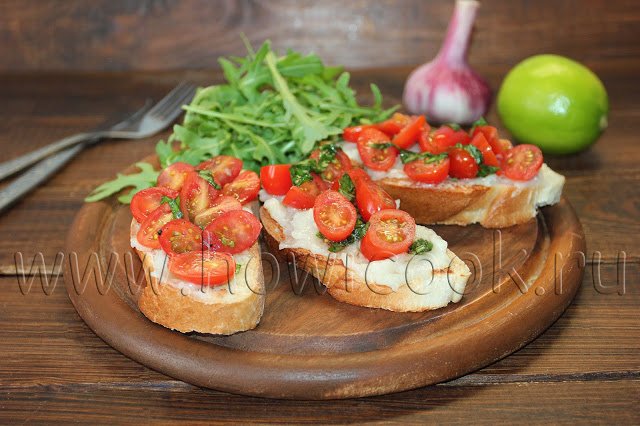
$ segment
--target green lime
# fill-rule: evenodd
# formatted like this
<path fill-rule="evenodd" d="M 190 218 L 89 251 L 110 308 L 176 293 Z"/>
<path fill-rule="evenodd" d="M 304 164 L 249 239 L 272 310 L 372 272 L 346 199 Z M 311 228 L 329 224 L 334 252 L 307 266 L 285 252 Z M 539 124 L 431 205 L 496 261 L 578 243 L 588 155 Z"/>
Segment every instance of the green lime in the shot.
<path fill-rule="evenodd" d="M 584 65 L 562 56 L 546 54 L 531 57 L 516 65 L 506 76 L 499 91 L 497 101 L 498 112 L 504 125 L 518 141 L 538 145 L 545 153 L 564 154 L 579 152 L 592 144 L 606 127 L 609 106 L 607 93 L 600 79 Z"/>

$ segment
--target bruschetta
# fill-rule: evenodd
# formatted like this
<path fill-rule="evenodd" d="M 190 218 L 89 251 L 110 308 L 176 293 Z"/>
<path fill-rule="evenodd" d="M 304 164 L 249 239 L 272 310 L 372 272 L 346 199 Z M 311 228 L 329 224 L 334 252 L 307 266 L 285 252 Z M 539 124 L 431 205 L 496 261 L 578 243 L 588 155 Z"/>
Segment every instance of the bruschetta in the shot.
<path fill-rule="evenodd" d="M 560 199 L 565 178 L 544 164 L 541 150 L 532 145 L 512 146 L 509 140 L 499 138 L 497 129 L 483 121 L 475 123 L 469 133 L 454 125 L 445 125 L 433 130 L 423 116 L 411 117 L 396 113 L 391 119 L 382 123 L 346 128 L 343 134 L 344 143 L 340 146 L 348 158 L 356 164 L 362 165 L 370 176 L 376 181 L 393 197 L 401 200 L 403 208 L 413 216 L 418 223 L 466 225 L 476 223 L 489 228 L 500 228 L 523 223 L 535 217 L 538 208 L 557 203 Z"/>
<path fill-rule="evenodd" d="M 137 302 L 140 310 L 148 319 L 165 327 L 182 332 L 195 332 L 227 335 L 255 328 L 264 310 L 265 292 L 258 239 L 262 226 L 256 216 L 259 179 L 255 172 L 242 171 L 242 162 L 234 157 L 218 156 L 195 167 L 184 163 L 175 163 L 161 172 L 156 186 L 140 191 L 132 198 L 131 209 L 133 217 L 130 230 L 131 245 L 141 259 L 145 273 L 146 285 L 139 294 Z"/>
<path fill-rule="evenodd" d="M 264 202 L 260 214 L 270 249 L 318 278 L 336 300 L 359 306 L 402 312 L 436 309 L 461 300 L 470 271 L 466 264 L 447 248 L 447 243 L 432 230 L 416 224 L 414 219 L 406 212 L 397 208 L 396 201 L 366 175 L 362 169 L 352 168 L 345 162 L 341 163 L 340 152 L 328 145 L 322 145 L 312 156 L 316 162 L 309 170 L 308 164 L 266 166 L 261 171 L 263 190 L 260 197 Z M 322 161 L 323 167 L 316 167 Z"/>

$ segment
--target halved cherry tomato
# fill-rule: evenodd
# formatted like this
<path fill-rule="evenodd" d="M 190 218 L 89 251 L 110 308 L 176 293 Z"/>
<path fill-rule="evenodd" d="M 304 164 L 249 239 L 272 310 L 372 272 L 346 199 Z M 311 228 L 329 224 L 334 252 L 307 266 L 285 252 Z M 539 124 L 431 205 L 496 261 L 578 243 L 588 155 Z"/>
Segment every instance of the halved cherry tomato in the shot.
<path fill-rule="evenodd" d="M 320 173 L 320 177 L 325 181 L 331 183 L 340 178 L 344 172 L 348 171 L 352 167 L 352 163 L 349 157 L 340 149 L 336 153 L 334 160 L 329 163 L 325 170 Z M 317 160 L 320 156 L 320 150 L 314 150 L 309 157 Z"/>
<path fill-rule="evenodd" d="M 236 264 L 234 258 L 229 253 L 206 251 L 193 251 L 175 255 L 169 259 L 169 269 L 173 274 L 179 278 L 199 285 L 210 286 L 221 285 L 231 280 L 235 274 L 236 270 Z"/>
<path fill-rule="evenodd" d="M 426 124 L 425 116 L 422 115 L 415 117 L 404 127 L 396 134 L 392 140 L 392 143 L 397 147 L 401 149 L 407 149 L 419 140 L 420 132 L 429 124 Z"/>
<path fill-rule="evenodd" d="M 180 208 L 185 218 L 193 222 L 196 215 L 208 208 L 219 192 L 196 172 L 189 172 L 180 193 Z"/>
<path fill-rule="evenodd" d="M 385 171 L 390 169 L 394 164 L 398 155 L 398 149 L 392 146 L 381 148 L 376 147 L 376 145 L 390 144 L 390 138 L 384 133 L 376 129 L 366 129 L 359 137 L 357 145 L 360 156 L 365 166 L 374 170 Z"/>
<path fill-rule="evenodd" d="M 241 159 L 225 155 L 218 155 L 199 164 L 196 168 L 198 170 L 206 170 L 210 172 L 215 182 L 221 186 L 223 186 L 233 181 L 238 176 L 242 169 L 243 163 Z"/>
<path fill-rule="evenodd" d="M 231 183 L 227 183 L 223 188 L 221 192 L 225 195 L 231 196 L 237 199 L 242 204 L 255 200 L 257 198 L 260 188 L 260 178 L 254 171 L 245 170 L 238 175 Z"/>
<path fill-rule="evenodd" d="M 391 137 L 397 134 L 405 127 L 411 123 L 411 117 L 407 115 L 399 113 L 394 113 L 391 118 L 382 122 L 374 124 L 374 127 Z"/>
<path fill-rule="evenodd" d="M 480 126 L 475 126 L 471 135 L 472 138 L 476 136 L 477 134 L 482 133 L 485 137 L 488 143 L 495 139 L 498 139 L 498 132 L 496 127 L 488 125 L 482 125 Z"/>
<path fill-rule="evenodd" d="M 338 192 L 330 190 L 322 193 L 315 200 L 313 213 L 315 222 L 321 234 L 327 239 L 335 242 L 343 240 L 349 236 L 355 227 L 357 216 L 357 211 L 353 204 Z"/>
<path fill-rule="evenodd" d="M 290 164 L 280 164 L 276 165 L 271 165 L 265 166 L 260 169 L 260 181 L 266 192 L 272 195 L 285 195 L 292 185 L 292 182 L 290 174 Z"/>
<path fill-rule="evenodd" d="M 164 196 L 174 199 L 180 194 L 176 191 L 165 187 L 152 187 L 140 191 L 134 195 L 131 201 L 130 208 L 133 216 L 137 222 L 141 223 L 155 210 L 161 205 L 162 199 Z"/>
<path fill-rule="evenodd" d="M 155 210 L 141 223 L 140 228 L 136 236 L 139 243 L 147 247 L 155 249 L 161 248 L 159 240 L 159 232 L 164 225 L 173 219 L 173 215 L 168 204 L 162 204 Z"/>
<path fill-rule="evenodd" d="M 317 196 L 328 188 L 326 184 L 319 176 L 314 173 L 312 173 L 313 180 L 305 182 L 299 186 L 292 186 L 285 196 L 282 202 L 288 206 L 299 209 L 307 209 L 312 208 L 315 200 Z"/>
<path fill-rule="evenodd" d="M 374 125 L 358 125 L 356 126 L 347 127 L 343 131 L 343 139 L 348 142 L 352 142 L 356 143 L 363 130 L 370 128 L 374 128 Z"/>
<path fill-rule="evenodd" d="M 494 153 L 484 134 L 480 132 L 476 133 L 471 142 L 471 144 L 479 149 L 482 154 L 483 158 L 483 163 L 492 166 L 499 166 L 499 162 Z"/>
<path fill-rule="evenodd" d="M 371 177 L 367 174 L 365 170 L 359 167 L 355 167 L 350 170 L 347 173 L 351 179 L 354 184 L 354 185 L 358 182 L 356 181 L 362 180 L 371 181 Z"/>
<path fill-rule="evenodd" d="M 503 175 L 511 179 L 525 181 L 534 178 L 537 174 L 543 163 L 543 154 L 537 146 L 526 144 L 522 144 L 513 148 L 507 152 L 502 163 Z"/>
<path fill-rule="evenodd" d="M 257 240 L 262 228 L 260 221 L 252 214 L 244 210 L 228 211 L 209 224 L 205 229 L 203 234 L 204 242 L 211 250 L 235 254 L 242 252 L 250 248 Z"/>
<path fill-rule="evenodd" d="M 160 174 L 157 181 L 158 186 L 166 187 L 176 191 L 180 191 L 188 173 L 195 170 L 192 165 L 182 162 L 176 162 L 164 169 Z"/>
<path fill-rule="evenodd" d="M 397 254 L 406 253 L 414 240 L 416 227 L 415 221 L 408 213 L 395 209 L 393 210 L 385 210 L 375 213 L 371 218 L 369 222 L 369 227 L 361 242 L 360 250 L 365 257 L 370 261 L 383 260 Z"/>
<path fill-rule="evenodd" d="M 369 220 L 373 214 L 381 210 L 390 209 L 396 209 L 396 204 L 393 198 L 381 187 L 375 182 L 362 179 L 356 182 L 355 181 L 356 193 L 356 203 L 362 216 L 365 221 L 369 221 Z"/>
<path fill-rule="evenodd" d="M 202 250 L 202 231 L 199 227 L 184 219 L 175 219 L 165 224 L 161 229 L 159 237 L 159 242 L 161 247 L 169 256 L 192 251 L 198 251 Z"/>
<path fill-rule="evenodd" d="M 410 179 L 420 182 L 434 184 L 442 182 L 448 177 L 450 165 L 450 161 L 448 157 L 445 157 L 437 159 L 429 160 L 421 159 L 415 160 L 404 165 L 404 171 Z"/>
<path fill-rule="evenodd" d="M 458 143 L 467 144 L 470 142 L 470 136 L 463 130 L 455 130 L 445 124 L 432 133 L 426 132 L 422 132 L 419 139 L 419 144 L 422 152 L 429 152 L 435 154 L 443 153 Z"/>
<path fill-rule="evenodd" d="M 221 195 L 220 194 L 208 208 L 195 216 L 194 223 L 199 227 L 203 228 L 210 224 L 214 220 L 223 214 L 229 211 L 242 210 L 242 204 L 234 198 L 229 196 Z"/>
<path fill-rule="evenodd" d="M 460 179 L 470 178 L 474 178 L 478 175 L 479 168 L 478 164 L 471 154 L 462 148 L 453 148 L 449 150 L 450 167 L 449 172 L 450 176 Z"/>
<path fill-rule="evenodd" d="M 502 159 L 509 150 L 513 148 L 512 144 L 509 140 L 505 139 L 493 139 L 489 141 L 493 151 L 498 159 Z"/>

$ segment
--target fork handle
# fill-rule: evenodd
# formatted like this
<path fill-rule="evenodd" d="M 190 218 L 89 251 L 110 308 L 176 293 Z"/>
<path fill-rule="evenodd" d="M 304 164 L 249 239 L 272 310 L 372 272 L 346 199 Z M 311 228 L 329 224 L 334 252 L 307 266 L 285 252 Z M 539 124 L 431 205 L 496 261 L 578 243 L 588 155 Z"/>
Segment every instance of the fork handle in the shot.
<path fill-rule="evenodd" d="M 88 133 L 81 133 L 71 136 L 65 138 L 8 161 L 0 163 L 0 181 L 51 155 L 61 150 L 95 138 L 100 136 L 101 132 L 90 132 Z"/>
<path fill-rule="evenodd" d="M 87 144 L 78 144 L 74 146 L 58 152 L 39 162 L 0 191 L 0 213 L 7 209 L 11 205 L 43 182 L 66 164 L 84 148 Z"/>

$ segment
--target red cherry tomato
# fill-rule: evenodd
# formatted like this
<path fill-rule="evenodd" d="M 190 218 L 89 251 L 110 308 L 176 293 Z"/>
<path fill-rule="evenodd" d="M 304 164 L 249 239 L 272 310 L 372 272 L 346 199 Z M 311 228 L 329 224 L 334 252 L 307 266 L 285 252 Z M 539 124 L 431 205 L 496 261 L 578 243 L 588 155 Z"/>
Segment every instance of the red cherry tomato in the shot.
<path fill-rule="evenodd" d="M 457 143 L 467 144 L 471 141 L 469 136 L 464 130 L 455 130 L 445 124 L 432 133 L 426 132 L 422 132 L 419 139 L 419 144 L 422 152 L 429 152 L 434 154 L 438 154 L 446 152 Z"/>
<path fill-rule="evenodd" d="M 472 138 L 471 144 L 479 149 L 482 154 L 483 158 L 483 163 L 492 166 L 499 166 L 499 162 L 494 153 L 484 134 L 482 133 L 478 133 Z"/>
<path fill-rule="evenodd" d="M 227 253 L 207 251 L 193 251 L 175 255 L 169 259 L 169 270 L 177 277 L 181 279 L 195 284 L 207 286 L 214 286 L 224 284 L 231 280 L 235 274 L 236 268 L 236 263 L 232 256 Z"/>
<path fill-rule="evenodd" d="M 165 187 L 152 187 L 140 191 L 134 195 L 131 201 L 130 208 L 133 216 L 137 222 L 141 223 L 155 210 L 161 205 L 162 199 L 164 196 L 174 199 L 180 194 L 176 191 Z"/>
<path fill-rule="evenodd" d="M 375 124 L 374 127 L 391 137 L 397 134 L 405 127 L 411 122 L 411 117 L 407 115 L 399 113 L 394 113 L 391 118 L 382 122 Z"/>
<path fill-rule="evenodd" d="M 195 170 L 193 166 L 189 164 L 181 162 L 176 162 L 164 169 L 160 174 L 157 181 L 158 186 L 166 187 L 176 191 L 180 191 L 188 173 Z"/>
<path fill-rule="evenodd" d="M 407 149 L 413 145 L 414 143 L 418 141 L 421 132 L 425 126 L 427 126 L 425 118 L 423 115 L 421 115 L 414 118 L 394 136 L 392 143 L 397 147 L 401 149 Z"/>
<path fill-rule="evenodd" d="M 223 214 L 229 211 L 242 210 L 242 204 L 234 198 L 229 196 L 219 195 L 210 206 L 210 207 L 196 215 L 193 222 L 199 227 L 203 228 L 210 224 L 214 220 Z"/>
<path fill-rule="evenodd" d="M 503 175 L 511 179 L 525 181 L 530 180 L 536 176 L 543 163 L 543 154 L 537 146 L 527 144 L 523 144 L 515 147 L 507 152 L 502 163 L 502 167 Z"/>
<path fill-rule="evenodd" d="M 476 177 L 479 170 L 479 166 L 471 154 L 462 148 L 452 148 L 449 152 L 450 165 L 449 172 L 450 176 L 460 179 L 471 178 Z"/>
<path fill-rule="evenodd" d="M 356 191 L 356 203 L 362 216 L 365 221 L 369 221 L 369 220 L 373 214 L 381 210 L 390 209 L 396 209 L 396 204 L 393 198 L 381 187 L 376 182 L 361 179 L 355 183 Z"/>
<path fill-rule="evenodd" d="M 354 184 L 354 185 L 358 182 L 356 181 L 362 180 L 371 181 L 371 177 L 367 174 L 365 170 L 359 167 L 355 167 L 350 170 L 347 173 L 351 179 Z"/>
<path fill-rule="evenodd" d="M 175 219 L 165 224 L 161 229 L 159 237 L 159 242 L 161 247 L 169 256 L 173 256 L 177 254 L 193 251 L 198 251 L 202 250 L 202 231 L 199 227 L 184 219 Z"/>
<path fill-rule="evenodd" d="M 292 186 L 283 199 L 283 204 L 298 209 L 308 209 L 313 207 L 316 197 L 323 191 L 327 189 L 324 182 L 314 173 L 312 181 L 305 182 L 299 186 Z"/>
<path fill-rule="evenodd" d="M 352 168 L 352 164 L 350 158 L 341 150 L 337 150 L 334 160 L 329 163 L 325 170 L 320 173 L 320 177 L 326 182 L 331 184 L 342 176 L 342 174 Z M 310 154 L 310 158 L 317 160 L 320 156 L 320 150 L 315 150 Z"/>
<path fill-rule="evenodd" d="M 315 200 L 313 213 L 315 222 L 321 234 L 327 239 L 335 242 L 343 240 L 349 236 L 355 227 L 357 216 L 357 212 L 353 204 L 346 199 L 343 195 L 338 192 L 329 190 L 322 193 Z"/>
<path fill-rule="evenodd" d="M 485 137 L 488 143 L 495 139 L 498 140 L 498 132 L 496 127 L 488 125 L 482 125 L 480 126 L 475 126 L 471 135 L 472 138 L 476 136 L 477 134 L 482 133 Z"/>
<path fill-rule="evenodd" d="M 293 185 L 290 174 L 290 164 L 279 164 L 277 165 L 271 165 L 265 166 L 260 169 L 260 181 L 262 186 L 266 192 L 272 195 L 285 195 L 288 190 Z"/>
<path fill-rule="evenodd" d="M 136 236 L 139 243 L 149 248 L 157 249 L 161 248 L 159 240 L 159 232 L 164 225 L 173 219 L 173 215 L 168 204 L 163 204 L 155 210 L 141 223 L 140 228 Z"/>
<path fill-rule="evenodd" d="M 493 151 L 498 159 L 502 159 L 509 150 L 513 148 L 512 144 L 509 140 L 505 139 L 493 139 L 489 141 Z"/>
<path fill-rule="evenodd" d="M 198 170 L 206 170 L 210 172 L 215 182 L 221 186 L 223 186 L 233 181 L 238 176 L 242 169 L 243 164 L 242 160 L 234 157 L 223 155 L 219 155 L 201 163 L 195 168 Z"/>
<path fill-rule="evenodd" d="M 196 172 L 189 172 L 180 193 L 180 208 L 185 218 L 193 222 L 196 215 L 208 208 L 212 201 L 216 198 L 218 191 Z"/>
<path fill-rule="evenodd" d="M 244 210 L 226 212 L 212 222 L 205 228 L 203 236 L 204 242 L 211 250 L 225 253 L 236 254 L 244 251 L 250 248 L 257 240 L 262 228 L 260 221 L 252 214 Z"/>
<path fill-rule="evenodd" d="M 404 165 L 404 170 L 408 177 L 414 181 L 433 184 L 436 184 L 446 180 L 449 174 L 450 164 L 449 158 L 443 157 L 444 158 L 436 159 L 426 163 L 424 159 L 415 160 Z"/>
<path fill-rule="evenodd" d="M 361 134 L 357 144 L 360 156 L 365 166 L 374 170 L 385 171 L 390 169 L 394 164 L 398 155 L 398 150 L 394 146 L 390 146 L 383 148 L 376 147 L 376 145 L 381 145 L 390 143 L 389 137 L 381 131 L 374 129 L 367 129 Z"/>
<path fill-rule="evenodd" d="M 260 188 L 260 178 L 254 171 L 244 170 L 230 183 L 224 185 L 222 192 L 225 195 L 231 196 L 237 199 L 242 204 L 255 200 L 257 198 Z"/>
<path fill-rule="evenodd" d="M 343 130 L 343 139 L 348 142 L 356 143 L 362 131 L 368 128 L 374 128 L 374 125 L 359 125 L 355 126 L 348 127 Z"/>
<path fill-rule="evenodd" d="M 416 227 L 415 221 L 407 212 L 397 210 L 385 210 L 375 213 L 371 218 L 369 222 L 369 227 L 361 242 L 360 248 L 363 255 L 370 261 L 383 260 L 397 254 L 406 253 L 414 240 Z"/>

